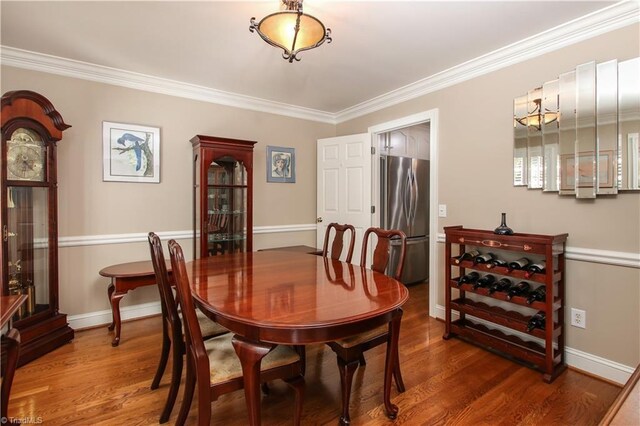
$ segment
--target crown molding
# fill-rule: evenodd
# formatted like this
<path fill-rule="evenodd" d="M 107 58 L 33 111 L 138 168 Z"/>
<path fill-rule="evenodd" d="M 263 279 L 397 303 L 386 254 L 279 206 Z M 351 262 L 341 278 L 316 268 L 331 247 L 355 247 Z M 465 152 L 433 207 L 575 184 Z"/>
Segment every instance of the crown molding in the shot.
<path fill-rule="evenodd" d="M 177 81 L 89 63 L 15 48 L 1 45 L 0 60 L 3 65 L 53 74 L 146 91 L 233 107 L 320 122 L 335 124 L 335 115 L 326 112 L 298 106 L 266 100 Z"/>
<path fill-rule="evenodd" d="M 336 122 L 340 123 L 416 98 L 527 60 L 620 28 L 640 22 L 640 3 L 636 1 L 624 1 L 560 25 L 554 28 L 506 46 L 423 79 L 338 112 L 336 116 Z"/>
<path fill-rule="evenodd" d="M 196 85 L 93 64 L 0 45 L 0 61 L 3 65 L 43 72 L 184 98 L 250 110 L 269 113 L 330 124 L 338 124 L 436 91 L 541 55 L 616 29 L 640 22 L 638 1 L 631 0 L 618 3 L 499 49 L 369 100 L 335 113 L 317 110 L 223 91 Z"/>

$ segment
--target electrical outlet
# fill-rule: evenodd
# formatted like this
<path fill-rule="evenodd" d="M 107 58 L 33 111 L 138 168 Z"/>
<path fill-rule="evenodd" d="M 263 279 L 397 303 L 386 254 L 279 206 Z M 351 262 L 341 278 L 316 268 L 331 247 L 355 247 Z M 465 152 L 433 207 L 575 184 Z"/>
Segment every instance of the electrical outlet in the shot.
<path fill-rule="evenodd" d="M 438 207 L 438 211 L 439 217 L 447 217 L 447 206 L 443 204 L 440 204 Z"/>
<path fill-rule="evenodd" d="M 586 328 L 586 311 L 578 309 L 572 308 L 571 309 L 571 325 L 577 327 L 582 328 Z"/>

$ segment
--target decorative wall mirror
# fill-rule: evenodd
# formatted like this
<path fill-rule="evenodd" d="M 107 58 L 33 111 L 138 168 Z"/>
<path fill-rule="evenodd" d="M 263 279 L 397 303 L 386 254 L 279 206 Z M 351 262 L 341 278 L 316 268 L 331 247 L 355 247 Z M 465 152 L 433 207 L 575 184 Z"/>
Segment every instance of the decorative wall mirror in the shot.
<path fill-rule="evenodd" d="M 640 189 L 640 57 L 620 62 L 613 60 L 598 64 L 594 62 L 579 65 L 575 70 L 561 74 L 557 80 L 550 81 L 520 97 L 514 98 L 514 170 L 513 181 L 514 185 L 583 198 L 594 198 L 598 195 L 616 194 L 620 191 Z"/>

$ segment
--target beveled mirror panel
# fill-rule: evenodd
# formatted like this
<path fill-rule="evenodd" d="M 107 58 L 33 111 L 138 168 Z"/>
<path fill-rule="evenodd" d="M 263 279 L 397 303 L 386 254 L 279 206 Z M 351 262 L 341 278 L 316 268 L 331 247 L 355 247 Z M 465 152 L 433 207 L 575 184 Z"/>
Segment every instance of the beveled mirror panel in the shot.
<path fill-rule="evenodd" d="M 624 190 L 640 190 L 640 57 L 620 62 L 613 60 L 598 64 L 591 62 L 577 66 L 575 70 L 561 74 L 557 80 L 547 82 L 540 88 L 530 90 L 527 95 L 514 98 L 514 186 L 526 186 L 588 199 L 601 195 L 612 195 Z"/>
<path fill-rule="evenodd" d="M 529 91 L 527 98 L 527 146 L 528 164 L 527 168 L 528 172 L 528 187 L 534 189 L 539 189 L 543 187 L 543 150 L 541 125 L 543 118 L 541 109 L 542 87 Z"/>
<path fill-rule="evenodd" d="M 640 120 L 640 57 L 631 60 L 620 62 L 618 66 L 618 123 L 620 159 L 620 167 L 619 182 L 621 190 L 635 190 L 640 189 L 640 154 L 639 150 Z"/>
<path fill-rule="evenodd" d="M 576 186 L 576 198 L 595 198 L 596 170 L 596 157 L 595 152 L 596 148 L 595 81 L 596 66 L 595 61 L 576 67 L 576 153 L 574 163 Z"/>
<path fill-rule="evenodd" d="M 543 176 L 543 191 L 559 191 L 559 130 L 558 121 L 559 107 L 558 103 L 559 93 L 559 80 L 554 80 L 544 84 L 542 88 L 542 111 L 544 115 L 544 119 L 542 123 L 543 145 L 543 159 L 544 163 Z"/>
<path fill-rule="evenodd" d="M 574 164 L 576 148 L 576 77 L 575 70 L 560 75 L 559 80 L 559 94 L 560 98 L 559 119 L 559 144 L 560 166 L 560 180 L 559 193 L 562 195 L 571 195 L 575 194 L 575 164 Z"/>
<path fill-rule="evenodd" d="M 514 99 L 514 137 L 513 182 L 514 186 L 526 186 L 528 177 L 527 168 L 528 161 L 527 158 L 527 122 L 526 118 L 527 114 L 527 96 L 522 96 Z M 516 118 L 525 117 L 524 121 Z"/>
<path fill-rule="evenodd" d="M 617 135 L 617 70 L 618 66 L 617 59 L 603 63 L 598 64 L 596 70 L 596 128 L 597 136 L 596 140 L 597 150 L 596 175 L 597 181 L 596 194 L 616 194 L 618 186 L 616 183 L 618 158 Z"/>

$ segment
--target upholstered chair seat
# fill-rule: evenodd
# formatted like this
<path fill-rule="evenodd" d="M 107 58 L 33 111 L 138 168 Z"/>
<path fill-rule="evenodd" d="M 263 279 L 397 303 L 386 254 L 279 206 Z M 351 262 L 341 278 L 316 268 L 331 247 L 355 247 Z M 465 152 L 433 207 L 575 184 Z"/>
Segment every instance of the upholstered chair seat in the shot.
<path fill-rule="evenodd" d="M 357 346 L 378 338 L 379 337 L 386 336 L 388 332 L 388 325 L 383 325 L 371 330 L 366 331 L 358 334 L 337 340 L 334 342 L 344 348 L 349 348 Z"/>
<path fill-rule="evenodd" d="M 212 320 L 199 310 L 196 310 L 197 319 L 199 324 L 202 331 L 203 338 L 206 339 L 223 334 L 229 332 L 229 330 Z M 184 320 L 182 317 L 182 312 L 178 310 L 178 314 L 182 323 L 182 329 L 184 335 Z"/>
<path fill-rule="evenodd" d="M 209 361 L 211 367 L 210 372 L 210 380 L 212 385 L 243 377 L 242 367 L 239 359 L 232 345 L 233 333 L 227 333 L 204 341 L 204 345 Z M 300 358 L 298 354 L 291 346 L 278 345 L 261 360 L 261 369 L 266 370 L 294 363 L 299 362 Z"/>

